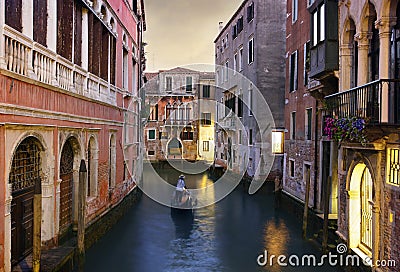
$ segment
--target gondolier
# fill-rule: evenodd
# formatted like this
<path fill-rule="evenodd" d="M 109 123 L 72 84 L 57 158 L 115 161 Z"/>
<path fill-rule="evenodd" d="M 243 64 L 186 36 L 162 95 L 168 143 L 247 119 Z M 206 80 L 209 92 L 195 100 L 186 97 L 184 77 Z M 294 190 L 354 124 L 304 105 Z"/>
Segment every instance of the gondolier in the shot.
<path fill-rule="evenodd" d="M 180 203 L 182 200 L 183 192 L 184 192 L 186 188 L 185 181 L 184 182 L 185 177 L 182 173 L 179 177 L 176 187 L 176 199 L 177 203 Z"/>

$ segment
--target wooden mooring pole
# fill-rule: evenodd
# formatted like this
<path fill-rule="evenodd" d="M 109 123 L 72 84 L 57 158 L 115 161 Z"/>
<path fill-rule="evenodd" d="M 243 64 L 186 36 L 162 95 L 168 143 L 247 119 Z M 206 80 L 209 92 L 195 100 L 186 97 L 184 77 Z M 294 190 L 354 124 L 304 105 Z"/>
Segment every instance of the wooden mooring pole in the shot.
<path fill-rule="evenodd" d="M 303 230 L 302 235 L 303 233 L 303 239 L 306 239 L 307 235 L 307 231 L 308 215 L 309 198 L 310 186 L 311 188 L 310 179 L 310 170 L 308 170 L 306 174 L 306 186 L 305 201 L 304 205 L 303 222 Z"/>
<path fill-rule="evenodd" d="M 77 235 L 78 245 L 78 253 L 79 267 L 81 268 L 84 262 L 85 254 L 85 247 L 84 243 L 85 237 L 85 222 L 86 194 L 86 190 L 87 171 L 85 162 L 82 158 L 79 171 L 79 181 L 78 214 L 78 231 Z"/>
<path fill-rule="evenodd" d="M 40 270 L 41 252 L 41 225 L 42 217 L 41 219 L 42 209 L 42 201 L 41 184 L 40 180 L 35 182 L 34 194 L 33 201 L 34 216 L 33 225 L 33 245 L 32 262 L 32 266 L 33 272 L 39 272 Z"/>

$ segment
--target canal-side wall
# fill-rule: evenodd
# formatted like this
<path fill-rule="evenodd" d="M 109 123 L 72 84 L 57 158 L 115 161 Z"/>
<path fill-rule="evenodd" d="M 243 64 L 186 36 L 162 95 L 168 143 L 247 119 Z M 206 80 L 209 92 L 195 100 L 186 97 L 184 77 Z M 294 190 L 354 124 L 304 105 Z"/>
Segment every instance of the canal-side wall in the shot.
<path fill-rule="evenodd" d="M 108 210 L 103 213 L 99 218 L 86 228 L 85 237 L 85 248 L 88 249 L 111 229 L 122 217 L 140 198 L 143 192 L 136 186 L 120 203 Z"/>

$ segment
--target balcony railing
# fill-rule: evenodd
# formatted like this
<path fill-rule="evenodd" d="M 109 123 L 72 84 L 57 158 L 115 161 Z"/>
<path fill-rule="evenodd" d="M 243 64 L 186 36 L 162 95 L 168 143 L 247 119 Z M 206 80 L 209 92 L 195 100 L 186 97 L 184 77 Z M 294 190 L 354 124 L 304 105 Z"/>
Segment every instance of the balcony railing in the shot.
<path fill-rule="evenodd" d="M 66 91 L 77 94 L 103 102 L 116 105 L 116 87 L 104 80 L 86 71 L 77 65 L 56 54 L 47 48 L 35 42 L 9 26 L 5 25 L 3 31 L 4 51 L 0 53 L 5 62 L 1 64 L 4 69 L 16 74 L 24 76 L 42 83 L 54 86 Z"/>
<path fill-rule="evenodd" d="M 165 125 L 174 126 L 188 126 L 192 125 L 193 121 L 196 121 L 192 119 L 173 119 L 169 118 L 165 121 Z"/>
<path fill-rule="evenodd" d="M 365 119 L 370 124 L 375 124 L 400 125 L 400 80 L 394 79 L 380 79 L 352 89 L 325 97 L 328 114 L 338 118 L 349 117 L 356 117 Z"/>

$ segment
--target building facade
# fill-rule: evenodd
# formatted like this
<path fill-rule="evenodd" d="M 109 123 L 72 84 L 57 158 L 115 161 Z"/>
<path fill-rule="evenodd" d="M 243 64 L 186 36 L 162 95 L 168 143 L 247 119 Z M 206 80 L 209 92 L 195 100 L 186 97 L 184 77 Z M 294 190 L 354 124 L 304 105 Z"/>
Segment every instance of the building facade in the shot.
<path fill-rule="evenodd" d="M 338 47 L 337 26 L 338 9 L 336 1 L 307 1 L 289 0 L 287 4 L 288 15 L 286 26 L 286 88 L 285 111 L 285 162 L 283 183 L 284 191 L 302 202 L 309 196 L 309 206 L 313 208 L 316 213 L 322 213 L 327 205 L 330 218 L 337 218 L 337 180 L 331 178 L 335 176 L 337 150 L 337 146 L 324 132 L 323 126 L 324 116 L 324 96 L 337 92 L 338 72 Z M 307 192 L 307 182 L 310 186 Z"/>
<path fill-rule="evenodd" d="M 400 259 L 398 238 L 400 234 L 399 221 L 399 155 L 400 146 L 398 129 L 399 125 L 399 98 L 398 94 L 399 62 L 399 28 L 400 8 L 397 1 L 339 1 L 339 43 L 340 53 L 339 92 L 326 97 L 327 115 L 341 121 L 333 128 L 342 127 L 349 123 L 360 128 L 350 139 L 343 134 L 333 134 L 340 143 L 338 151 L 336 177 L 338 185 L 338 197 L 339 213 L 337 233 L 353 252 L 363 257 L 369 257 L 372 261 L 374 271 L 394 271 L 392 267 L 380 267 L 378 261 L 383 260 L 393 260 L 398 264 Z M 326 123 L 325 127 L 332 128 L 331 124 Z"/>
<path fill-rule="evenodd" d="M 306 192 L 306 186 L 307 178 L 311 183 L 311 188 L 315 188 L 315 159 L 316 155 L 315 150 L 315 127 L 317 119 L 315 100 L 308 91 L 309 84 L 310 56 L 310 15 L 307 9 L 308 1 L 288 0 L 287 5 L 288 15 L 286 19 L 286 81 L 285 104 L 285 127 L 287 131 L 285 134 L 285 168 L 283 182 L 284 191 L 304 201 Z M 314 201 L 314 193 L 310 194 L 312 204 Z"/>
<path fill-rule="evenodd" d="M 220 161 L 233 171 L 240 172 L 244 171 L 250 176 L 261 180 L 267 177 L 265 170 L 268 166 L 265 158 L 270 155 L 264 145 L 265 139 L 258 122 L 255 118 L 265 105 L 259 101 L 265 99 L 268 104 L 273 116 L 275 127 L 284 127 L 285 65 L 284 61 L 285 43 L 285 33 L 286 3 L 282 1 L 249 1 L 245 0 L 240 6 L 235 13 L 224 26 L 220 23 L 220 31 L 215 41 L 216 84 L 219 89 L 216 95 L 216 100 L 221 104 L 218 114 L 219 132 L 217 136 L 220 141 L 217 145 L 216 160 Z M 282 170 L 282 157 L 277 157 L 272 167 L 272 173 L 281 175 Z M 258 89 L 263 99 L 258 99 Z"/>
<path fill-rule="evenodd" d="M 213 120 L 214 112 L 207 101 L 214 94 L 213 73 L 206 73 L 184 68 L 178 67 L 173 69 L 153 74 L 147 74 L 148 81 L 144 87 L 144 91 L 146 94 L 147 118 L 148 120 L 144 129 L 144 140 L 147 157 L 149 161 L 163 161 L 168 159 L 175 160 L 182 159 L 191 161 L 202 160 L 208 161 L 209 157 L 213 155 L 214 142 L 213 127 Z"/>
<path fill-rule="evenodd" d="M 199 79 L 199 92 L 198 97 L 199 99 L 198 104 L 199 114 L 198 112 L 199 120 L 199 129 L 198 152 L 198 160 L 204 161 L 208 163 L 213 163 L 215 156 L 215 122 L 217 103 L 216 105 L 215 96 L 216 91 L 215 84 L 215 73 L 207 72 L 201 72 Z"/>
<path fill-rule="evenodd" d="M 0 271 L 10 271 L 12 267 L 33 252 L 33 263 L 40 263 L 40 248 L 54 248 L 76 235 L 78 216 L 79 171 L 82 159 L 87 167 L 86 199 L 86 228 L 92 224 L 136 188 L 135 184 L 141 177 L 140 169 L 135 163 L 138 159 L 138 140 L 133 138 L 128 148 L 126 135 L 139 135 L 139 117 L 132 128 L 136 130 L 123 134 L 125 113 L 129 111 L 127 105 L 133 105 L 131 113 L 137 117 L 141 102 L 137 95 L 141 79 L 142 56 L 141 34 L 145 29 L 143 1 L 77 1 L 71 0 L 15 1 L 8 0 L 0 2 L 0 80 L 1 84 L 0 111 L 0 171 L 0 214 Z"/>

